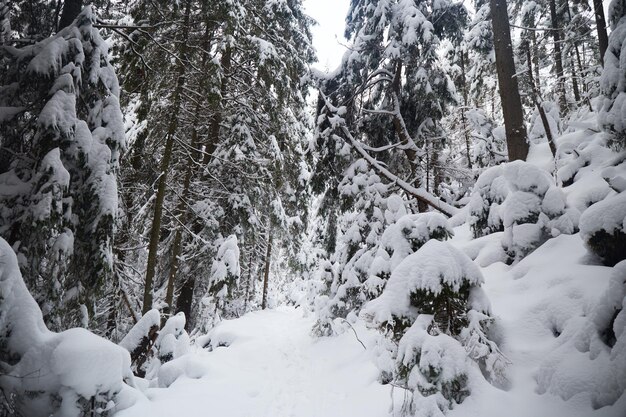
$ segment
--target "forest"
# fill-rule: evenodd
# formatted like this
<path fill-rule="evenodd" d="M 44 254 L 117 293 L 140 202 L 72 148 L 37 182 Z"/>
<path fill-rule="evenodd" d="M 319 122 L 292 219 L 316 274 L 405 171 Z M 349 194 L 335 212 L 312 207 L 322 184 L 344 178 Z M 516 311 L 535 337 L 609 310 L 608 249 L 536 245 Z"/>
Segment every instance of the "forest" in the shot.
<path fill-rule="evenodd" d="M 155 416 L 340 417 L 624 417 L 626 413 L 626 0 L 444 0 L 349 0 L 342 43 L 347 48 L 338 67 L 320 71 L 312 29 L 317 25 L 301 0 L 0 0 L 0 417 L 151 417 Z"/>

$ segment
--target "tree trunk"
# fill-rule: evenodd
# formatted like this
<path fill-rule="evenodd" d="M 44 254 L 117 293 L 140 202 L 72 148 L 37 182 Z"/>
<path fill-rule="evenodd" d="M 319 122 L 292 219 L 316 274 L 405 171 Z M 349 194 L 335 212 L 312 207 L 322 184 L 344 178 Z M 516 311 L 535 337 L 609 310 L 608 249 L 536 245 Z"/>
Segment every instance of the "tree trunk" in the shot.
<path fill-rule="evenodd" d="M 550 9 L 552 32 L 554 40 L 554 57 L 556 69 L 558 100 L 560 109 L 563 115 L 567 110 L 567 104 L 565 92 L 563 63 L 562 59 L 561 40 L 559 25 L 559 21 L 556 6 L 556 0 L 550 0 Z"/>
<path fill-rule="evenodd" d="M 465 58 L 463 50 L 461 48 L 460 53 L 460 60 L 461 78 L 462 90 L 464 105 L 461 111 L 461 118 L 466 148 L 466 155 L 468 167 L 471 171 L 472 168 L 471 153 L 471 141 L 468 130 L 466 116 L 466 111 L 468 107 L 468 95 L 466 83 L 465 62 Z"/>
<path fill-rule="evenodd" d="M 82 0 L 65 0 L 58 27 L 58 31 L 68 26 L 73 23 L 73 22 L 82 10 Z"/>
<path fill-rule="evenodd" d="M 527 49 L 527 61 L 528 65 L 529 81 L 531 85 L 531 89 L 532 99 L 537 108 L 539 114 L 541 119 L 549 146 L 549 147 L 554 158 L 556 158 L 556 148 L 551 130 L 547 116 L 543 107 L 542 100 L 536 87 L 535 82 L 533 78 L 533 73 L 531 57 L 530 51 L 531 50 Z"/>
<path fill-rule="evenodd" d="M 246 289 L 244 303 L 244 314 L 247 312 L 248 308 L 249 301 L 251 293 L 252 281 L 251 282 L 252 276 L 252 266 L 253 250 L 254 246 L 250 245 L 250 250 L 248 263 L 248 267 L 246 283 Z"/>
<path fill-rule="evenodd" d="M 593 0 L 596 24 L 598 35 L 599 46 L 600 60 L 602 66 L 604 67 L 604 56 L 606 51 L 608 47 L 608 37 L 606 27 L 606 21 L 604 13 L 603 4 L 602 0 Z"/>
<path fill-rule="evenodd" d="M 191 4 L 191 0 L 187 0 L 185 8 L 184 22 L 182 28 L 183 34 L 179 49 L 179 61 L 177 71 L 177 79 L 172 100 L 172 111 L 166 136 L 166 142 L 163 157 L 160 168 L 160 175 L 155 203 L 153 219 L 150 236 L 142 312 L 145 314 L 152 308 L 152 287 L 156 268 L 164 199 L 167 186 L 167 175 L 170 165 L 172 154 L 174 139 L 178 126 L 179 113 L 181 108 L 181 94 L 185 84 L 187 43 L 190 29 L 189 25 Z"/>
<path fill-rule="evenodd" d="M 406 143 L 406 145 L 403 149 L 408 161 L 413 179 L 413 184 L 416 189 L 422 187 L 422 170 L 416 149 L 410 146 L 413 142 L 408 132 L 401 113 L 400 101 L 401 87 L 402 62 L 399 59 L 396 63 L 396 70 L 391 87 L 392 100 L 394 108 L 393 124 L 397 135 L 401 142 Z M 423 201 L 418 200 L 418 211 L 423 212 L 427 211 L 428 207 Z"/>
<path fill-rule="evenodd" d="M 9 42 L 11 36 L 10 13 L 9 0 L 0 0 L 0 46 Z"/>
<path fill-rule="evenodd" d="M 515 69 L 506 0 L 490 0 L 495 53 L 499 87 L 506 133 L 509 160 L 525 160 L 527 156 L 529 147 L 527 140 L 526 128 L 524 124 L 524 117 Z"/>
<path fill-rule="evenodd" d="M 181 312 L 185 314 L 186 320 L 185 327 L 186 331 L 191 332 L 194 320 L 192 319 L 191 312 L 193 301 L 193 297 L 195 286 L 195 278 L 192 274 L 192 276 L 188 277 L 181 287 L 181 289 L 177 299 L 176 312 Z"/>
<path fill-rule="evenodd" d="M 264 275 L 263 289 L 262 302 L 261 308 L 264 310 L 267 306 L 267 298 L 269 277 L 271 257 L 272 246 L 273 238 L 271 233 L 271 229 L 268 229 L 268 234 L 269 234 L 268 238 L 266 254 L 265 260 Z"/>
<path fill-rule="evenodd" d="M 223 73 L 220 86 L 220 98 L 214 107 L 214 113 L 211 119 L 207 143 L 204 152 L 203 165 L 207 165 L 211 161 L 212 155 L 216 148 L 219 142 L 219 136 L 222 120 L 221 103 L 226 94 L 228 86 L 228 78 L 231 68 L 231 62 L 232 52 L 230 46 L 226 46 L 221 58 L 220 63 Z"/>
<path fill-rule="evenodd" d="M 570 65 L 572 76 L 572 82 L 573 92 L 576 103 L 580 103 L 581 99 L 580 90 L 578 82 L 578 75 L 576 71 L 575 65 L 573 59 L 571 62 L 570 60 Z"/>
<path fill-rule="evenodd" d="M 170 270 L 166 295 L 164 312 L 162 326 L 164 325 L 168 314 L 172 312 L 173 308 L 173 297 L 179 266 L 179 258 L 181 253 L 183 240 L 183 225 L 187 224 L 189 216 L 189 209 L 187 203 L 191 185 L 191 180 L 195 172 L 196 165 L 195 161 L 198 157 L 197 150 L 200 145 L 198 132 L 196 127 L 199 125 L 199 115 L 205 101 L 198 101 L 195 107 L 192 132 L 191 149 L 188 157 L 183 186 L 175 214 L 180 213 L 179 224 L 177 224 L 171 252 L 171 257 Z M 203 46 L 205 50 L 210 50 L 210 41 L 211 35 L 210 26 L 207 22 L 204 33 Z M 201 62 L 201 71 L 205 71 L 208 59 L 208 54 L 203 54 Z M 201 80 L 199 88 L 202 91 L 206 91 L 206 84 Z M 190 316 L 186 315 L 187 321 L 190 321 Z"/>
<path fill-rule="evenodd" d="M 180 213 L 179 224 L 176 225 L 175 234 L 171 251 L 171 260 L 165 302 L 166 306 L 164 308 L 161 326 L 164 325 L 169 313 L 173 310 L 172 306 L 174 290 L 179 264 L 179 258 L 181 253 L 182 245 L 183 229 L 182 225 L 186 224 L 188 216 L 187 199 L 189 193 L 191 181 L 194 172 L 195 164 L 193 155 L 189 155 L 189 157 L 183 182 L 183 188 L 179 200 L 175 214 Z M 192 149 L 198 147 L 197 132 L 194 127 L 192 135 Z"/>

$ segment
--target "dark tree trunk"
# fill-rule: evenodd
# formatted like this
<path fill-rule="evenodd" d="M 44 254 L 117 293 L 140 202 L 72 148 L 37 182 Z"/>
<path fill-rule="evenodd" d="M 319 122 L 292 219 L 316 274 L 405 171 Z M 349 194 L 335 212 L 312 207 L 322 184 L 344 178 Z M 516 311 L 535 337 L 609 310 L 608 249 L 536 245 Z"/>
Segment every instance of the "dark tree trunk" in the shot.
<path fill-rule="evenodd" d="M 268 230 L 269 237 L 268 238 L 266 254 L 265 260 L 264 275 L 263 287 L 262 302 L 261 308 L 266 310 L 267 304 L 267 298 L 269 278 L 270 267 L 272 246 L 272 241 L 273 241 L 272 237 L 271 230 Z"/>
<path fill-rule="evenodd" d="M 606 21 L 604 13 L 603 4 L 602 0 L 593 0 L 596 24 L 598 34 L 600 61 L 603 67 L 604 65 L 604 55 L 608 47 L 608 37 L 606 27 Z"/>
<path fill-rule="evenodd" d="M 461 110 L 461 118 L 466 148 L 466 155 L 468 167 L 470 169 L 472 169 L 471 153 L 471 141 L 468 130 L 467 125 L 466 115 L 466 111 L 468 107 L 468 92 L 465 69 L 465 59 L 464 52 L 460 49 L 460 58 L 461 80 L 462 87 L 463 101 L 464 106 Z"/>
<path fill-rule="evenodd" d="M 58 31 L 70 25 L 76 18 L 82 10 L 82 0 L 65 0 L 58 27 Z"/>
<path fill-rule="evenodd" d="M 195 287 L 195 278 L 191 275 L 183 284 L 177 299 L 176 312 L 183 312 L 186 318 L 185 330 L 189 332 L 192 330 L 193 323 L 194 321 L 191 316 L 191 313 L 193 301 L 193 295 Z"/>
<path fill-rule="evenodd" d="M 560 109 L 562 113 L 565 113 L 567 109 L 567 105 L 564 82 L 564 74 L 561 45 L 561 39 L 559 25 L 559 20 L 556 5 L 556 0 L 550 0 L 550 9 L 552 32 L 554 40 L 554 57 L 556 70 L 558 99 Z"/>
<path fill-rule="evenodd" d="M 533 78 L 533 71 L 530 51 L 531 50 L 527 49 L 527 62 L 528 66 L 529 80 L 531 87 L 531 91 L 532 99 L 537 108 L 539 114 L 542 122 L 548 143 L 553 157 L 556 157 L 556 147 L 551 130 L 547 116 L 543 107 L 542 99 L 536 87 L 535 82 Z"/>
<path fill-rule="evenodd" d="M 153 221 L 151 228 L 144 292 L 142 314 L 147 313 L 152 307 L 152 302 L 153 298 L 152 291 L 153 282 L 156 269 L 158 249 L 165 193 L 167 186 L 167 175 L 169 171 L 175 137 L 176 132 L 178 128 L 179 115 L 181 108 L 181 99 L 182 91 L 185 85 L 187 43 L 189 36 L 189 21 L 190 17 L 191 1 L 188 0 L 186 4 L 183 26 L 182 27 L 183 33 L 179 50 L 180 58 L 177 70 L 177 79 L 172 99 L 172 111 L 166 136 L 166 142 L 163 157 L 161 161 L 160 174 L 154 209 Z"/>
<path fill-rule="evenodd" d="M 173 301 L 174 289 L 179 266 L 179 259 L 181 254 L 183 233 L 183 227 L 187 222 L 189 212 L 187 206 L 187 198 L 190 190 L 191 180 L 194 173 L 195 164 L 193 156 L 189 154 L 185 175 L 183 182 L 183 188 L 177 206 L 176 214 L 181 214 L 176 225 L 174 240 L 172 246 L 170 268 L 166 293 L 164 313 L 161 325 L 162 327 L 170 314 L 173 310 Z M 198 147 L 197 132 L 195 127 L 192 134 L 192 149 Z"/>
<path fill-rule="evenodd" d="M 529 147 L 527 140 L 526 128 L 524 124 L 524 117 L 515 68 L 506 0 L 490 0 L 495 49 L 499 88 L 505 125 L 509 160 L 525 160 L 527 156 Z"/>

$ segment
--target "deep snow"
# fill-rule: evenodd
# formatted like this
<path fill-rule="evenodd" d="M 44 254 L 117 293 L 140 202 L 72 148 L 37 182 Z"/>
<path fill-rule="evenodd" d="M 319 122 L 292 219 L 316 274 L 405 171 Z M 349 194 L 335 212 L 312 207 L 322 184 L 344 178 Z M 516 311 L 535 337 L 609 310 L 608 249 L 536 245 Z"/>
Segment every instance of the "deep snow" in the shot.
<path fill-rule="evenodd" d="M 197 349 L 165 365 L 159 373 L 158 387 L 144 388 L 135 405 L 118 413 L 119 417 L 193 416 L 316 417 L 375 417 L 398 415 L 405 399 L 402 389 L 379 385 L 374 353 L 377 333 L 366 328 L 360 320 L 351 328 L 344 325 L 345 331 L 336 337 L 316 338 L 310 335 L 315 315 L 307 315 L 304 308 L 282 307 L 278 309 L 250 313 L 239 319 L 222 322 L 209 334 L 214 351 Z M 564 329 L 589 315 L 608 284 L 612 269 L 594 264 L 578 235 L 562 235 L 550 240 L 522 261 L 512 266 L 497 262 L 481 268 L 485 278 L 484 288 L 491 301 L 494 315 L 498 318 L 502 350 L 511 362 L 507 372 L 513 387 L 507 392 L 485 383 L 474 385 L 470 396 L 447 415 L 451 417 L 623 417 L 626 413 L 625 395 L 612 406 L 593 410 L 591 398 L 594 390 L 602 389 L 602 369 L 594 369 L 595 363 L 585 352 L 560 348 Z M 472 241 L 468 225 L 457 227 L 451 243 L 474 259 L 496 259 L 498 255 L 488 254 L 499 249 L 500 232 Z M 559 380 L 549 385 L 550 367 L 555 352 L 559 352 Z M 354 330 L 368 349 L 364 349 L 355 336 Z"/>
<path fill-rule="evenodd" d="M 386 416 L 390 405 L 390 387 L 377 384 L 378 371 L 353 333 L 345 333 L 336 338 L 316 339 L 309 334 L 315 318 L 303 316 L 301 308 L 280 308 L 250 313 L 239 319 L 223 322 L 211 333 L 214 345 L 229 343 L 229 347 L 217 347 L 211 352 L 197 352 L 177 359 L 180 366 L 186 367 L 198 378 L 180 377 L 167 388 L 149 388 L 145 390 L 146 397 L 130 408 L 119 413 L 118 417 L 222 416 L 313 417 Z M 367 342 L 374 334 L 360 327 L 359 334 Z"/>

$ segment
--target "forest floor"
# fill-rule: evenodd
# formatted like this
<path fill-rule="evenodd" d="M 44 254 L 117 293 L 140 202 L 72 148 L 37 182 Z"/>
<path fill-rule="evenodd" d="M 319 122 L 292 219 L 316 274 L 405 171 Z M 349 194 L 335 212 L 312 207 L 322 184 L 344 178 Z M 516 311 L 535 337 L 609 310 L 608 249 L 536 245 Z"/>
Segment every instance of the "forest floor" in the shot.
<path fill-rule="evenodd" d="M 335 338 L 317 339 L 311 336 L 311 328 L 314 322 L 313 316 L 303 317 L 301 308 L 284 307 L 274 310 L 252 312 L 239 319 L 222 322 L 212 335 L 213 343 L 230 345 L 215 348 L 212 352 L 196 352 L 192 363 L 184 365 L 201 369 L 202 378 L 179 377 L 169 388 L 150 388 L 146 390 L 147 399 L 122 413 L 120 417 L 136 416 L 191 417 L 208 415 L 226 417 L 262 416 L 273 417 L 291 416 L 298 417 L 385 416 L 389 410 L 390 387 L 377 384 L 377 368 L 368 358 L 368 354 L 352 334 L 345 333 Z M 364 328 L 359 333 L 368 333 Z"/>
<path fill-rule="evenodd" d="M 211 333 L 212 351 L 198 349 L 173 361 L 174 376 L 170 378 L 167 372 L 160 374 L 159 387 L 144 387 L 144 396 L 131 407 L 119 413 L 119 417 L 175 416 L 266 417 L 374 417 L 400 415 L 405 396 L 402 389 L 379 385 L 375 358 L 377 332 L 366 328 L 360 320 L 336 337 L 316 338 L 310 334 L 315 318 L 299 307 L 282 307 L 277 309 L 254 312 L 237 319 L 220 323 Z M 579 378 L 594 364 L 581 353 L 568 347 L 559 336 L 574 320 L 585 317 L 607 285 L 611 269 L 594 264 L 578 235 L 564 235 L 551 239 L 514 267 L 493 261 L 500 249 L 498 233 L 472 241 L 467 225 L 456 229 L 453 243 L 482 265 L 486 289 L 499 323 L 500 346 L 510 361 L 509 376 L 513 388 L 505 392 L 486 383 L 472 387 L 472 395 L 449 413 L 449 417 L 545 417 L 610 417 L 623 417 L 624 403 L 593 410 L 588 392 L 593 390 L 575 381 L 586 380 L 588 384 L 598 384 L 591 371 L 588 378 Z M 550 377 L 562 379 L 557 392 L 541 393 L 539 380 Z M 554 374 L 549 372 L 550 360 L 571 362 Z"/>

